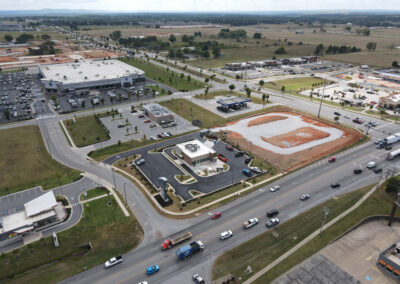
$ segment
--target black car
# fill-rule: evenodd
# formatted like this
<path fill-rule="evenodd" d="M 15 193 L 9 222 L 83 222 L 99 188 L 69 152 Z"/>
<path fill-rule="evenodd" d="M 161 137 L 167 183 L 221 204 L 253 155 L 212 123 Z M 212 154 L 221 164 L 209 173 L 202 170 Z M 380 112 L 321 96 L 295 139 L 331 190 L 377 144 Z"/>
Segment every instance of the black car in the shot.
<path fill-rule="evenodd" d="M 251 157 L 247 157 L 245 160 L 246 165 L 247 164 L 251 162 L 252 158 Z"/>
<path fill-rule="evenodd" d="M 362 169 L 354 169 L 353 172 L 355 174 L 361 174 L 362 173 Z"/>
<path fill-rule="evenodd" d="M 338 183 L 335 183 L 331 184 L 332 189 L 333 188 L 337 188 L 340 187 L 340 184 Z"/>
<path fill-rule="evenodd" d="M 236 152 L 235 153 L 235 157 L 240 157 L 244 155 L 244 152 L 242 151 L 238 151 Z"/>
<path fill-rule="evenodd" d="M 392 148 L 392 146 L 388 145 L 386 145 L 385 148 L 385 150 L 391 150 Z"/>
<path fill-rule="evenodd" d="M 279 210 L 277 209 L 273 209 L 269 211 L 266 213 L 266 214 L 268 218 L 271 218 L 278 215 L 279 214 Z"/>
<path fill-rule="evenodd" d="M 382 169 L 380 168 L 376 168 L 372 171 L 374 171 L 374 173 L 377 173 L 375 174 L 382 172 Z"/>
<path fill-rule="evenodd" d="M 335 115 L 340 116 L 342 115 L 338 112 L 334 112 Z"/>

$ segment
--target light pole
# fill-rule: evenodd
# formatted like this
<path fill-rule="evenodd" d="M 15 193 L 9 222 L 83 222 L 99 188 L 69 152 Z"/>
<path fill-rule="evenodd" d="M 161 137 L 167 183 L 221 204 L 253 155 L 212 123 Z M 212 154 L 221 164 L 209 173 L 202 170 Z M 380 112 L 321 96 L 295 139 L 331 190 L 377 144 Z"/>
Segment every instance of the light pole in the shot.
<path fill-rule="evenodd" d="M 126 206 L 127 206 L 127 199 L 126 194 L 126 190 L 125 185 L 126 187 L 126 183 L 124 183 L 123 187 L 124 185 L 124 194 Z"/>
<path fill-rule="evenodd" d="M 324 80 L 323 91 L 320 102 L 318 114 L 318 119 L 320 116 L 320 114 L 322 105 L 322 101 L 324 97 L 325 85 L 325 79 L 322 80 Z"/>
<path fill-rule="evenodd" d="M 115 178 L 114 169 L 112 169 L 113 179 L 114 183 L 114 187 L 116 190 L 116 182 Z"/>
<path fill-rule="evenodd" d="M 323 208 L 324 213 L 322 223 L 320 230 L 320 231 L 319 235 L 322 236 L 322 232 L 324 224 L 325 224 L 326 218 L 327 217 L 329 213 L 329 209 L 326 207 Z"/>

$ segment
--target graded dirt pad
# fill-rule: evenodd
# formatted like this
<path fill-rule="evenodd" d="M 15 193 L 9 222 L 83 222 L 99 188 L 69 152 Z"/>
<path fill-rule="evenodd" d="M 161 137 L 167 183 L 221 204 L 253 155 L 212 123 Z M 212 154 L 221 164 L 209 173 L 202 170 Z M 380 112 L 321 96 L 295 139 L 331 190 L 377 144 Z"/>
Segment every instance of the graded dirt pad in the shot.
<path fill-rule="evenodd" d="M 225 126 L 227 134 L 228 141 L 234 145 L 239 145 L 239 147 L 284 171 L 292 171 L 339 150 L 346 146 L 352 145 L 361 139 L 362 135 L 358 132 L 350 128 L 323 120 L 317 120 L 313 117 L 304 115 L 293 111 L 288 112 L 281 108 L 275 108 L 280 111 L 267 114 L 272 117 L 277 116 L 288 116 L 288 120 L 278 120 L 270 121 L 266 123 L 248 127 L 248 130 L 239 133 L 229 129 L 229 127 L 234 127 L 236 123 L 241 123 L 237 121 Z M 254 136 L 253 127 L 259 127 L 260 131 L 264 128 L 269 130 L 271 135 L 266 135 L 256 132 L 262 142 L 269 142 L 269 150 L 254 141 Z M 283 129 L 282 124 L 287 122 L 296 117 L 300 118 L 297 121 L 300 127 L 302 121 L 309 124 L 290 131 Z M 289 152 L 297 147 L 301 150 Z M 256 122 L 259 117 L 255 116 Z M 328 142 L 318 144 L 322 141 Z M 332 138 L 332 133 L 336 135 Z"/>
<path fill-rule="evenodd" d="M 7 56 L 0 56 L 0 62 L 11 62 L 16 61 L 16 58 Z"/>
<path fill-rule="evenodd" d="M 280 135 L 269 138 L 261 137 L 263 141 L 265 141 L 273 145 L 283 148 L 287 148 L 307 143 L 311 141 L 328 137 L 329 133 L 321 131 L 308 127 L 304 127 L 298 129 L 295 131 Z"/>
<path fill-rule="evenodd" d="M 263 124 L 280 120 L 287 119 L 287 117 L 283 116 L 275 115 L 271 115 L 273 116 L 264 116 L 256 118 L 250 121 L 248 124 L 249 127 L 257 125 Z"/>

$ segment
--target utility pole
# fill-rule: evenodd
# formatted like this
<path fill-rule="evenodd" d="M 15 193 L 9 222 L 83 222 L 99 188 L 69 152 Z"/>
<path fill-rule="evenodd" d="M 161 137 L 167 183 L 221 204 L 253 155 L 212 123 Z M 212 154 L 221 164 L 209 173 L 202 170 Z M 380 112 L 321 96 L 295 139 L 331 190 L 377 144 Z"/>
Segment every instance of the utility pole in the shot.
<path fill-rule="evenodd" d="M 116 183 L 115 176 L 114 169 L 112 169 L 113 179 L 114 183 L 114 187 L 116 190 Z"/>
<path fill-rule="evenodd" d="M 322 232 L 324 224 L 325 224 L 326 218 L 328 215 L 330 211 L 328 211 L 330 210 L 326 207 L 323 208 L 324 213 L 322 222 L 319 235 L 320 235 L 320 237 L 322 236 Z"/>
<path fill-rule="evenodd" d="M 126 206 L 127 206 L 127 202 L 126 191 L 126 186 L 125 188 L 126 184 L 125 182 L 123 186 L 124 186 L 124 194 Z"/>
<path fill-rule="evenodd" d="M 320 102 L 318 114 L 318 119 L 320 116 L 321 109 L 322 105 L 322 102 L 324 97 L 325 85 L 325 80 L 324 78 L 323 91 Z"/>
<path fill-rule="evenodd" d="M 367 122 L 367 131 L 365 136 L 367 139 L 369 131 L 371 127 L 371 120 L 368 124 Z"/>

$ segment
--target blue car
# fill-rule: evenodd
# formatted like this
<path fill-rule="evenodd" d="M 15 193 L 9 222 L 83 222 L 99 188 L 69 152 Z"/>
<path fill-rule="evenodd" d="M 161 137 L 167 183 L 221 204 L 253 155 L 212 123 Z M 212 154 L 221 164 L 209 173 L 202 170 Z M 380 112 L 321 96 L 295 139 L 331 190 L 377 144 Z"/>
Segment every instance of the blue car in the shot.
<path fill-rule="evenodd" d="M 159 271 L 160 267 L 157 265 L 153 265 L 155 266 L 148 267 L 146 271 L 146 274 L 149 275 L 154 273 L 158 271 Z"/>
<path fill-rule="evenodd" d="M 252 175 L 251 171 L 247 169 L 243 169 L 242 172 L 243 174 L 249 177 L 253 176 Z"/>

